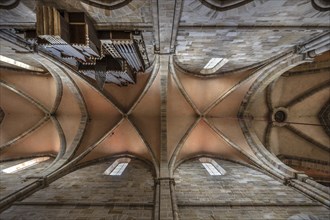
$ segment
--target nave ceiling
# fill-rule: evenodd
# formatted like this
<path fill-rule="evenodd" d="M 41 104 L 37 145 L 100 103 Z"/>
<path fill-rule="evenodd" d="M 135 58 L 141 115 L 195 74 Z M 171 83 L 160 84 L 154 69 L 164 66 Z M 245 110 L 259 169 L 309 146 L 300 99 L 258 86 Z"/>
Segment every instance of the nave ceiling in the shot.
<path fill-rule="evenodd" d="M 105 2 L 101 1 L 62 1 L 43 1 L 21 0 L 15 8 L 0 9 L 1 16 L 0 21 L 2 32 L 5 28 L 7 35 L 1 34 L 1 55 L 28 64 L 34 68 L 26 69 L 2 62 L 0 71 L 1 119 L 0 160 L 4 161 L 50 154 L 56 159 L 41 175 L 48 175 L 70 164 L 75 165 L 113 156 L 124 155 L 133 155 L 149 162 L 154 167 L 156 175 L 162 175 L 164 163 L 167 175 L 172 175 L 176 166 L 184 160 L 201 155 L 209 155 L 253 165 L 271 172 L 273 164 L 279 176 L 303 171 L 323 183 L 329 183 L 329 137 L 326 130 L 330 117 L 328 111 L 322 114 L 329 100 L 329 52 L 323 52 L 329 49 L 329 11 L 316 10 L 311 0 L 297 1 L 288 0 L 268 1 L 262 0 L 248 1 L 224 11 L 210 6 L 216 1 L 192 0 L 164 1 L 146 0 Z M 43 50 L 26 46 L 35 42 L 28 41 L 24 47 L 24 32 L 36 29 L 36 8 L 40 4 L 71 12 L 84 12 L 91 20 L 97 32 L 108 30 L 141 30 L 150 63 L 145 70 L 136 73 L 136 83 L 122 86 L 107 82 L 102 89 L 94 80 L 79 73 L 75 67 L 51 56 Z M 225 58 L 229 61 L 216 72 L 208 74 L 200 73 L 204 66 L 213 57 Z M 276 121 L 274 114 L 283 108 L 286 119 L 281 122 Z M 15 38 L 8 37 L 8 30 Z"/>

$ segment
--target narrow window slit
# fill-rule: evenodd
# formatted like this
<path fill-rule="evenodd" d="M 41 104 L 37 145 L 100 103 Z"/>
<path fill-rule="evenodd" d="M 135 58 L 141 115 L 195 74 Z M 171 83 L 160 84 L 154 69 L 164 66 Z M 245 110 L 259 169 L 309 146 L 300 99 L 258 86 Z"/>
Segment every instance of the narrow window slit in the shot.
<path fill-rule="evenodd" d="M 221 173 L 210 163 L 202 163 L 202 164 L 208 172 L 209 174 L 213 176 L 214 175 L 221 175 Z"/>
<path fill-rule="evenodd" d="M 37 158 L 30 160 L 24 162 L 7 168 L 2 170 L 2 172 L 9 174 L 11 173 L 15 173 L 19 171 L 23 170 L 38 164 L 51 158 L 49 157 L 41 157 Z"/>
<path fill-rule="evenodd" d="M 128 165 L 131 159 L 129 158 L 119 158 L 121 159 L 117 159 L 104 173 L 104 175 L 117 176 L 123 175 L 122 174 Z"/>
<path fill-rule="evenodd" d="M 112 176 L 120 176 L 123 172 L 127 166 L 129 164 L 127 163 L 119 163 L 116 167 L 110 174 Z"/>
<path fill-rule="evenodd" d="M 211 176 L 215 176 L 224 175 L 226 172 L 218 163 L 213 160 L 209 158 L 201 158 L 199 159 L 203 166 Z"/>

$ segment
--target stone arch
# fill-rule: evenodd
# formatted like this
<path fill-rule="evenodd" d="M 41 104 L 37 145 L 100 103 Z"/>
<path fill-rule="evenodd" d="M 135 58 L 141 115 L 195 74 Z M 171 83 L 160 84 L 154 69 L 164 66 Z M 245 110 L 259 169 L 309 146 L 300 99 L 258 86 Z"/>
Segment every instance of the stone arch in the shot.
<path fill-rule="evenodd" d="M 255 131 L 259 139 L 266 148 L 270 152 L 281 160 L 286 165 L 311 177 L 317 182 L 327 185 L 329 180 L 329 174 L 327 166 L 329 166 L 328 158 L 329 152 L 329 137 L 326 132 L 326 122 L 324 123 L 321 116 L 329 101 L 328 92 L 330 85 L 327 61 L 330 53 L 328 52 L 316 57 L 313 62 L 307 62 L 289 70 L 273 81 L 258 97 L 252 105 L 249 111 L 252 119 L 252 127 L 251 131 Z M 299 87 L 292 86 L 295 82 L 299 82 Z M 275 115 L 282 112 L 282 115 Z M 309 108 L 307 112 L 307 105 Z"/>
<path fill-rule="evenodd" d="M 229 10 L 234 8 L 239 7 L 248 3 L 252 2 L 254 0 L 219 0 L 221 1 L 213 0 L 200 0 L 201 3 L 206 6 L 214 10 L 220 11 L 224 11 Z"/>
<path fill-rule="evenodd" d="M 321 11 L 329 11 L 330 9 L 330 5 L 329 1 L 325 0 L 311 0 L 312 5 L 316 10 Z"/>
<path fill-rule="evenodd" d="M 83 2 L 87 4 L 92 6 L 109 10 L 114 10 L 122 7 L 130 3 L 133 0 L 116 0 L 112 1 L 98 0 L 81 0 L 81 2 Z"/>
<path fill-rule="evenodd" d="M 14 8 L 17 7 L 20 2 L 20 0 L 3 0 L 5 1 L 1 1 L 0 5 L 0 9 L 4 9 L 9 10 Z"/>

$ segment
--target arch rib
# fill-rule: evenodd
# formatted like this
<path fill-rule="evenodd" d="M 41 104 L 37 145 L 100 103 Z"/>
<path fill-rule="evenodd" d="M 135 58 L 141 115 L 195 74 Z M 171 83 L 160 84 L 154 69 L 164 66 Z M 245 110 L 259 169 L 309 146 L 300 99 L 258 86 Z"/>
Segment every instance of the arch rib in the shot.
<path fill-rule="evenodd" d="M 52 68 L 49 68 L 48 70 L 52 77 L 55 79 L 56 83 L 56 96 L 52 107 L 50 111 L 50 114 L 55 114 L 61 102 L 61 101 L 63 94 L 63 84 L 61 78 Z"/>
<path fill-rule="evenodd" d="M 266 91 L 266 103 L 269 111 L 271 112 L 273 110 L 273 106 L 272 93 L 276 81 L 274 81 L 269 85 L 267 86 Z"/>
<path fill-rule="evenodd" d="M 329 153 L 330 153 L 330 148 L 323 144 L 319 142 L 307 135 L 300 131 L 294 127 L 290 125 L 286 125 L 285 128 L 286 128 L 290 131 L 296 135 L 297 135 L 307 141 L 316 146 L 320 149 Z"/>
<path fill-rule="evenodd" d="M 242 101 L 238 114 L 239 118 L 240 117 L 248 116 L 248 110 L 252 102 L 258 94 L 270 84 L 275 79 L 288 70 L 304 62 L 305 55 L 296 54 L 290 51 L 268 65 L 263 67 L 257 73 L 259 76 L 252 85 Z M 266 164 L 270 164 L 271 167 L 281 171 L 281 173 L 285 173 L 286 175 L 294 177 L 296 175 L 296 171 L 290 168 L 284 164 L 277 158 L 268 151 L 260 141 L 254 131 L 251 130 L 250 120 L 239 120 L 243 133 L 250 147 L 257 156 L 262 162 Z M 280 174 L 279 172 L 274 170 L 272 173 L 276 175 Z"/>
<path fill-rule="evenodd" d="M 239 87 L 243 84 L 256 77 L 257 70 L 256 72 L 251 74 L 247 77 L 244 79 L 240 81 L 232 87 L 222 94 L 215 100 L 211 103 L 210 104 L 203 113 L 205 115 L 207 114 L 217 105 L 232 93 Z"/>
<path fill-rule="evenodd" d="M 34 131 L 38 129 L 44 124 L 48 121 L 49 117 L 50 116 L 46 115 L 37 123 L 29 129 L 22 133 L 20 135 L 9 141 L 0 146 L 0 152 L 4 150 L 6 148 L 14 144 L 28 135 L 32 134 Z"/>
<path fill-rule="evenodd" d="M 271 124 L 273 123 L 268 123 L 266 129 L 266 130 L 264 134 L 264 144 L 266 149 L 270 151 L 270 137 L 273 125 Z"/>
<path fill-rule="evenodd" d="M 25 99 L 38 108 L 45 114 L 49 114 L 49 112 L 47 108 L 42 104 L 38 101 L 33 98 L 32 97 L 21 90 L 17 88 L 13 85 L 12 85 L 5 81 L 1 80 L 0 81 L 0 85 L 9 90 L 15 93 Z"/>
<path fill-rule="evenodd" d="M 177 85 L 180 92 L 181 93 L 192 108 L 198 115 L 201 115 L 201 113 L 194 103 L 193 103 L 192 99 L 191 99 L 181 83 L 178 77 L 177 78 L 177 74 L 173 64 L 173 56 L 170 56 L 170 65 L 169 63 L 170 69 L 170 73 L 173 77 L 176 84 Z"/>
<path fill-rule="evenodd" d="M 287 108 L 291 107 L 296 104 L 311 96 L 324 89 L 328 87 L 330 87 L 330 80 L 328 80 L 326 81 L 320 85 L 314 87 L 304 92 L 296 97 L 290 101 L 285 105 L 285 108 Z"/>
<path fill-rule="evenodd" d="M 128 122 L 133 126 L 138 133 L 140 138 L 143 142 L 148 150 L 148 152 L 149 152 L 152 159 L 152 162 L 154 166 L 155 171 L 156 173 L 158 177 L 159 175 L 159 170 L 158 161 L 155 154 L 147 140 L 145 138 L 142 133 L 137 127 L 132 120 L 129 119 L 129 117 L 127 117 Z"/>
<path fill-rule="evenodd" d="M 67 86 L 74 96 L 77 103 L 79 107 L 81 114 L 80 123 L 77 131 L 69 150 L 68 149 L 59 161 L 55 164 L 54 164 L 50 170 L 52 172 L 64 165 L 68 161 L 72 158 L 79 147 L 81 141 L 84 133 L 86 129 L 88 118 L 88 114 L 86 104 L 80 91 L 79 88 L 73 80 L 68 73 L 68 69 L 64 67 L 63 69 L 58 66 L 58 62 L 55 60 L 46 56 L 44 53 L 38 53 L 42 58 L 38 61 L 44 65 L 48 69 L 52 69 L 53 73 L 56 73 Z"/>
<path fill-rule="evenodd" d="M 172 176 L 174 172 L 175 164 L 177 161 L 177 157 L 179 154 L 187 139 L 193 130 L 197 125 L 200 122 L 201 118 L 202 117 L 198 117 L 194 122 L 188 129 L 185 133 L 181 138 L 179 142 L 175 148 L 174 151 L 171 156 L 169 161 L 169 165 L 170 175 Z"/>
<path fill-rule="evenodd" d="M 241 148 L 232 141 L 222 132 L 206 119 L 204 119 L 204 120 L 209 127 L 216 133 L 218 137 L 222 139 L 229 145 L 242 154 L 245 158 L 254 163 L 257 167 L 262 168 L 269 173 L 278 177 L 283 178 L 287 177 L 285 173 L 283 173 L 280 169 L 272 167 L 270 163 L 267 161 L 263 161 L 258 157 L 254 157 L 241 149 Z M 276 172 L 273 171 L 275 170 Z"/>
<path fill-rule="evenodd" d="M 63 156 L 65 154 L 66 150 L 66 141 L 63 129 L 62 129 L 61 125 L 57 119 L 56 117 L 52 116 L 50 117 L 57 131 L 59 137 L 60 143 L 60 150 L 57 155 L 54 161 L 49 165 L 47 169 L 48 169 L 58 162 Z"/>
<path fill-rule="evenodd" d="M 133 104 L 129 110 L 128 109 L 127 115 L 131 114 L 142 99 L 149 90 L 151 86 L 155 80 L 159 70 L 160 64 L 159 65 L 160 60 L 159 55 L 156 55 L 155 60 L 156 60 L 154 66 L 152 73 L 147 83 L 147 84 L 142 92 L 137 99 Z"/>
<path fill-rule="evenodd" d="M 58 175 L 60 175 L 64 172 L 65 172 L 71 168 L 81 160 L 85 157 L 92 151 L 102 142 L 110 135 L 112 135 L 115 129 L 120 126 L 120 125 L 124 120 L 124 118 L 121 118 L 120 121 L 118 121 L 114 127 L 107 132 L 97 141 L 93 144 L 91 145 L 84 151 L 76 157 L 69 162 L 64 165 L 47 176 L 47 178 L 51 181 L 53 181 L 57 179 L 58 177 Z"/>

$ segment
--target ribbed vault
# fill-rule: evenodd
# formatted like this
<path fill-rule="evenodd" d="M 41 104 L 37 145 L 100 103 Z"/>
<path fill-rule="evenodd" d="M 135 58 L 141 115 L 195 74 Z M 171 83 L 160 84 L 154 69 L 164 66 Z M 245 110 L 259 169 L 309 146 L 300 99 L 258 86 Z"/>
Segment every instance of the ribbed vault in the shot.
<path fill-rule="evenodd" d="M 288 71 L 267 87 L 259 96 L 254 103 L 250 112 L 253 117 L 253 126 L 260 140 L 268 150 L 279 157 L 283 162 L 296 169 L 301 170 L 306 172 L 320 182 L 326 182 L 330 179 L 328 171 L 330 150 L 329 145 L 329 137 L 326 131 L 325 123 L 319 116 L 320 112 L 326 107 L 329 99 L 330 84 L 329 83 L 329 53 L 325 53 L 310 63 L 300 65 Z M 283 110 L 286 118 L 282 121 L 278 121 L 275 117 L 275 113 Z M 295 85 L 298 80 L 300 85 Z"/>
<path fill-rule="evenodd" d="M 0 162 L 7 162 L 24 158 L 49 155 L 54 159 L 42 169 L 23 177 L 25 182 L 22 187 L 1 197 L 0 210 L 4 209 L 17 200 L 42 188 L 82 166 L 123 156 L 141 159 L 151 165 L 155 180 L 155 195 L 154 218 L 161 219 L 161 215 L 172 215 L 175 220 L 177 213 L 175 201 L 167 197 L 174 192 L 174 171 L 183 161 L 202 156 L 209 156 L 238 162 L 259 170 L 305 193 L 328 207 L 330 203 L 325 188 L 311 179 L 306 174 L 327 185 L 330 181 L 329 170 L 329 116 L 330 56 L 328 12 L 315 10 L 312 4 L 324 1 L 258 0 L 225 0 L 221 1 L 205 0 L 184 0 L 170 1 L 150 0 L 83 1 L 47 0 L 41 1 L 23 0 L 11 10 L 1 9 L 0 32 L 1 54 L 6 57 L 28 65 L 14 65 L 2 57 L 0 64 Z M 56 57 L 27 36 L 35 31 L 36 15 L 34 8 L 41 5 L 55 8 L 59 14 L 68 11 L 84 12 L 99 35 L 108 30 L 141 31 L 150 65 L 142 71 L 136 71 L 136 83 L 123 86 L 107 83 L 101 88 L 95 80 L 78 71 L 81 64 L 73 65 L 78 60 Z M 206 74 L 201 71 L 211 58 L 228 59 L 227 63 L 216 73 Z"/>

